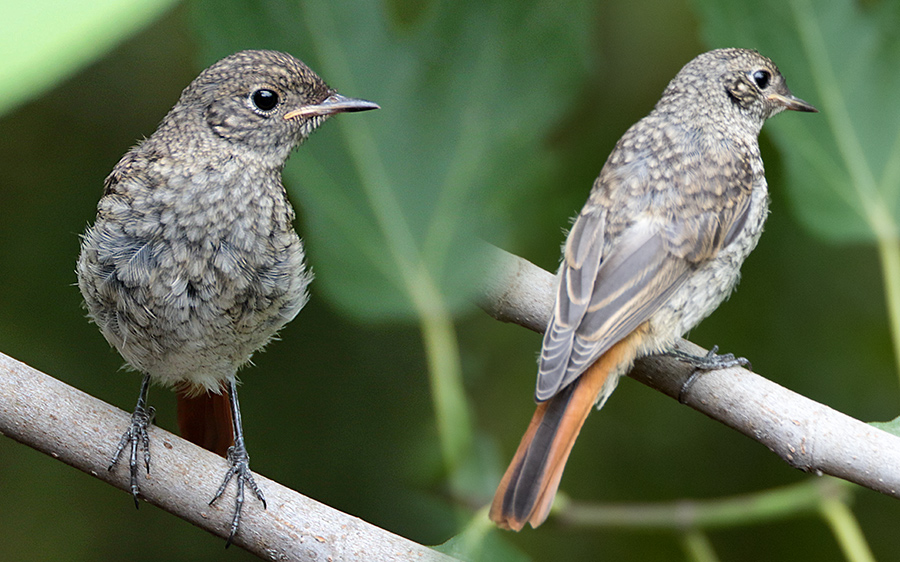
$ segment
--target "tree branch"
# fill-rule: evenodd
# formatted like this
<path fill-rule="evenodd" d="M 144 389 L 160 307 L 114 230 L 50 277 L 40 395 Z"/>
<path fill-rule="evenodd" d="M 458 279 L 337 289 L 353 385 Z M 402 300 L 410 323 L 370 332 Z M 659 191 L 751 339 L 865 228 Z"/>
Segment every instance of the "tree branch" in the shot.
<path fill-rule="evenodd" d="M 710 372 L 689 381 L 693 368 L 666 355 L 641 359 L 629 375 L 764 444 L 792 466 L 808 472 L 833 475 L 889 495 L 900 497 L 900 439 L 795 393 L 740 367 Z M 127 467 L 106 471 L 112 448 L 130 419 L 128 414 L 0 353 L 0 433 L 32 447 L 119 488 L 128 491 Z M 265 559 L 312 561 L 331 560 L 361 561 L 388 560 L 444 561 L 452 558 L 333 509 L 256 474 L 270 506 L 264 511 L 256 501 L 245 503 L 240 532 L 234 543 Z M 150 428 L 153 463 L 150 475 L 142 474 L 142 496 L 151 503 L 223 538 L 227 536 L 233 504 L 230 495 L 211 507 L 207 504 L 227 461 L 155 426 Z M 489 245 L 490 260 L 484 260 L 478 304 L 493 317 L 541 332 L 547 324 L 555 295 L 555 276 L 522 259 Z M 697 355 L 705 351 L 682 339 L 677 348 Z"/>
<path fill-rule="evenodd" d="M 762 443 L 793 467 L 816 474 L 829 474 L 900 499 L 900 438 L 802 396 L 745 369 L 733 368 L 708 372 L 689 381 L 693 371 L 692 367 L 669 356 L 653 356 L 639 360 L 629 376 Z M 555 276 L 523 259 L 489 245 L 490 260 L 483 260 L 491 266 L 482 271 L 478 305 L 497 320 L 515 323 L 542 333 L 548 322 L 554 302 L 556 287 Z M 707 351 L 682 339 L 676 348 L 695 355 L 704 355 Z"/>
<path fill-rule="evenodd" d="M 7 356 L 0 353 L 0 433 L 49 455 L 123 490 L 129 491 L 128 468 L 121 463 L 112 471 L 107 470 L 113 448 L 131 418 L 128 414 Z M 454 559 L 317 502 L 262 476 L 254 475 L 267 497 L 268 509 L 263 510 L 259 502 L 247 501 L 243 508 L 240 531 L 234 543 L 264 559 L 319 562 L 327 560 L 367 562 L 373 560 L 413 560 L 423 562 L 440 562 Z M 150 426 L 152 462 L 150 474 L 141 473 L 141 494 L 147 501 L 224 539 L 228 534 L 234 503 L 230 490 L 213 507 L 207 504 L 227 467 L 224 459 L 155 426 Z"/>

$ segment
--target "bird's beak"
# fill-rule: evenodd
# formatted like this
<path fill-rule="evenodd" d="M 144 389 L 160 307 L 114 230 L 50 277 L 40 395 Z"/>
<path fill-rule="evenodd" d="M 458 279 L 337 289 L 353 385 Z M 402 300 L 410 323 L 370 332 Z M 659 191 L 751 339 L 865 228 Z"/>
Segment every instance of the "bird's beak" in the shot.
<path fill-rule="evenodd" d="M 796 97 L 789 93 L 785 95 L 776 93 L 768 94 L 768 100 L 780 105 L 789 110 L 805 112 L 819 112 L 816 108 L 807 102 L 801 99 Z"/>
<path fill-rule="evenodd" d="M 380 106 L 375 103 L 365 100 L 345 97 L 337 93 L 334 93 L 319 104 L 307 105 L 291 111 L 284 115 L 284 120 L 289 120 L 298 118 L 329 115 L 344 112 L 354 112 L 380 109 Z"/>

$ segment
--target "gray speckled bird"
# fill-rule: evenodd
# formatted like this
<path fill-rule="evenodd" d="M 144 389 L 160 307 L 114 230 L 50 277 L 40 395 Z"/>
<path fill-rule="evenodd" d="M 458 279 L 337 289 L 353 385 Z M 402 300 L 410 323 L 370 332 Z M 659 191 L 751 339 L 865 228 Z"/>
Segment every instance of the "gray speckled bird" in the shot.
<path fill-rule="evenodd" d="M 150 457 L 147 430 L 154 411 L 146 405 L 150 381 L 174 388 L 179 392 L 179 421 L 184 437 L 228 457 L 233 465 L 210 503 L 218 499 L 234 476 L 238 487 L 229 545 L 238 529 L 245 483 L 265 505 L 264 497 L 252 478 L 242 432 L 235 380 L 237 370 L 304 306 L 311 277 L 305 266 L 303 246 L 292 225 L 294 213 L 281 182 L 281 170 L 291 151 L 331 114 L 379 108 L 375 103 L 343 97 L 327 86 L 310 68 L 289 54 L 271 51 L 243 51 L 227 57 L 202 72 L 186 89 L 154 134 L 126 153 L 106 180 L 95 223 L 84 234 L 77 270 L 79 285 L 91 318 L 131 366 L 144 374 L 137 406 L 110 466 L 112 470 L 125 447 L 130 447 L 131 490 L 138 505 L 138 453 L 141 449 L 148 473 Z"/>
<path fill-rule="evenodd" d="M 601 407 L 637 357 L 669 351 L 676 340 L 706 317 L 728 296 L 738 281 L 741 264 L 757 243 L 768 211 L 767 186 L 757 138 L 765 120 L 786 109 L 813 112 L 814 107 L 792 95 L 774 63 L 753 50 L 723 49 L 702 54 L 686 65 L 669 84 L 653 111 L 624 134 L 608 158 L 568 236 L 559 273 L 559 286 L 554 311 L 543 341 L 536 390 L 538 408 L 495 495 L 489 516 L 501 527 L 519 531 L 527 522 L 537 528 L 547 517 L 574 441 L 593 406 Z M 704 369 L 740 362 L 731 355 L 690 359 Z"/>

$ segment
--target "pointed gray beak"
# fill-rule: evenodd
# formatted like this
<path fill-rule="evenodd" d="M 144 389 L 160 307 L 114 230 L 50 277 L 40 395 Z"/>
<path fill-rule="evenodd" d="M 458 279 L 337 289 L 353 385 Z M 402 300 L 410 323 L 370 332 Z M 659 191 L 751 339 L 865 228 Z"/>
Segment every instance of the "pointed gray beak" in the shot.
<path fill-rule="evenodd" d="M 284 119 L 287 120 L 304 117 L 310 117 L 318 115 L 330 115 L 335 113 L 364 111 L 376 109 L 380 109 L 380 106 L 372 102 L 365 100 L 345 97 L 337 93 L 334 93 L 319 104 L 303 106 L 284 115 Z"/>
<path fill-rule="evenodd" d="M 790 94 L 784 95 L 776 93 L 773 93 L 768 96 L 768 99 L 790 110 L 805 112 L 819 112 L 816 108 L 807 102 Z"/>

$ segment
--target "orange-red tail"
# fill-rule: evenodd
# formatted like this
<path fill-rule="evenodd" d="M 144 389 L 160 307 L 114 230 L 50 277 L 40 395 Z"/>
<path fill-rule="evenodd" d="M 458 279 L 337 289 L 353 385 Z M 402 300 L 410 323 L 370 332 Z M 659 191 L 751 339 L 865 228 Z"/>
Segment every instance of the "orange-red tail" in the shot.
<path fill-rule="evenodd" d="M 539 405 L 509 467 L 500 482 L 490 509 L 490 518 L 501 528 L 519 531 L 529 522 L 535 528 L 546 520 L 555 497 L 566 462 L 581 428 L 612 373 L 618 377 L 624 363 L 630 365 L 635 353 L 635 339 L 642 336 L 642 330 L 636 330 L 632 335 L 619 342 L 605 353 L 575 381 L 555 396 Z"/>
<path fill-rule="evenodd" d="M 177 418 L 182 437 L 223 457 L 227 457 L 228 448 L 233 445 L 233 425 L 228 392 L 224 388 L 220 394 L 205 392 L 197 396 L 191 396 L 187 393 L 181 391 L 177 392 Z"/>

